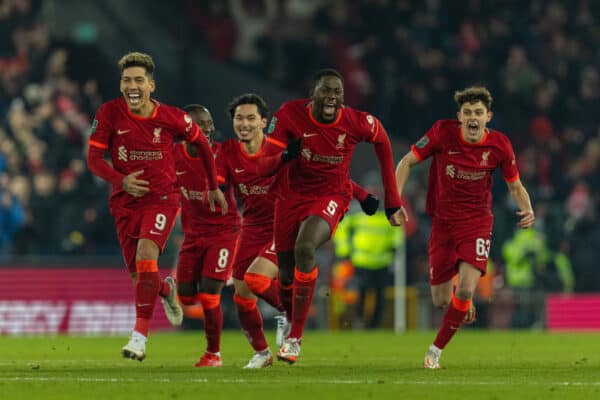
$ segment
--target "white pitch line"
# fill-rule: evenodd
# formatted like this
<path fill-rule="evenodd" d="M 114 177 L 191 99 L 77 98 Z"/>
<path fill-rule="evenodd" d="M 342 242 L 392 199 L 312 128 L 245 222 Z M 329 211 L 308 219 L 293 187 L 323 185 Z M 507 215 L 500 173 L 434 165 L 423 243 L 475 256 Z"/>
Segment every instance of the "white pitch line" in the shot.
<path fill-rule="evenodd" d="M 429 381 L 425 380 L 414 381 L 406 380 L 387 381 L 383 380 L 370 380 L 308 379 L 306 380 L 295 378 L 293 383 L 298 384 L 320 384 L 343 385 L 378 385 L 382 384 L 403 385 L 412 385 L 423 386 L 427 385 L 450 386 L 461 385 L 465 383 L 455 380 L 445 381 L 433 380 Z M 97 378 L 75 377 L 41 377 L 13 376 L 11 377 L 0 377 L 0 382 L 73 382 L 110 383 L 130 383 L 147 382 L 147 378 Z M 264 380 L 254 379 L 210 379 L 206 378 L 186 379 L 188 378 L 176 379 L 163 378 L 155 379 L 153 377 L 153 382 L 168 383 L 188 382 L 199 383 L 240 384 L 261 384 L 265 383 L 276 384 L 285 384 L 292 383 L 291 380 L 277 380 L 265 375 Z M 512 381 L 469 381 L 469 385 L 484 386 L 491 386 L 512 385 L 517 384 L 527 386 L 562 386 L 567 387 L 571 386 L 576 387 L 600 386 L 600 381 L 588 382 L 571 382 L 567 381 L 557 382 L 532 382 L 528 381 L 524 382 Z"/>

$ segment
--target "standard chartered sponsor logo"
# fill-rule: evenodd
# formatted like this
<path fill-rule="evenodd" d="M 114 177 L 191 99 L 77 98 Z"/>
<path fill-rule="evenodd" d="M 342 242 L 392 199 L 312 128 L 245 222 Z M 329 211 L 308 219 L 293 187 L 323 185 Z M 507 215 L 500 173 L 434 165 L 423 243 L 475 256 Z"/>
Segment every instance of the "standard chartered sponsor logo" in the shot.
<path fill-rule="evenodd" d="M 240 192 L 244 195 L 264 195 L 268 193 L 269 186 L 265 186 L 253 185 L 249 186 L 240 183 L 238 186 Z"/>
<path fill-rule="evenodd" d="M 152 161 L 159 160 L 163 159 L 163 155 L 161 151 L 156 151 L 134 150 L 128 150 L 123 146 L 118 146 L 118 159 L 125 162 L 130 161 Z"/>
<path fill-rule="evenodd" d="M 487 171 L 468 171 L 460 169 L 456 169 L 454 165 L 448 164 L 446 167 L 446 174 L 452 178 L 470 181 L 475 181 L 483 179 L 487 175 Z"/>
<path fill-rule="evenodd" d="M 301 152 L 302 157 L 308 161 L 331 164 L 335 165 L 344 163 L 344 156 L 330 156 L 317 154 L 313 154 L 310 149 L 304 148 Z M 343 144 L 343 139 L 342 142 Z"/>

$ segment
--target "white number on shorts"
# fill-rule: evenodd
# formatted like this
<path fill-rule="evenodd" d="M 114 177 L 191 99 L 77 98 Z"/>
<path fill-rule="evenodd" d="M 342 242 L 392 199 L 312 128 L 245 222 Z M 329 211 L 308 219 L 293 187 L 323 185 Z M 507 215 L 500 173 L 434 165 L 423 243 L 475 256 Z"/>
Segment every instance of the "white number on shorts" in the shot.
<path fill-rule="evenodd" d="M 476 255 L 479 256 L 483 257 L 485 256 L 486 258 L 489 257 L 489 251 L 491 243 L 491 241 L 490 240 L 486 240 L 482 238 L 478 238 L 476 241 Z"/>
<path fill-rule="evenodd" d="M 327 206 L 326 209 L 327 213 L 331 215 L 332 216 L 334 216 L 338 205 L 335 201 L 331 200 Z"/>
<path fill-rule="evenodd" d="M 160 213 L 156 215 L 154 227 L 158 230 L 164 230 L 166 222 L 167 219 L 165 215 L 161 213 Z"/>
<path fill-rule="evenodd" d="M 219 268 L 224 268 L 228 265 L 227 264 L 229 253 L 228 249 L 224 248 L 222 248 L 221 250 L 220 248 L 218 261 L 217 263 Z"/>

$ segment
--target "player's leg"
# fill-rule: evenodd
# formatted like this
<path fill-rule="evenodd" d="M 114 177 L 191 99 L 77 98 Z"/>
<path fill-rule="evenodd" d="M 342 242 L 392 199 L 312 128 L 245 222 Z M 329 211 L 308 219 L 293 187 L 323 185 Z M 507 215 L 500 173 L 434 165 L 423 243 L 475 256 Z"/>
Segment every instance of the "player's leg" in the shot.
<path fill-rule="evenodd" d="M 263 320 L 260 312 L 257 307 L 258 298 L 247 286 L 244 280 L 234 278 L 235 293 L 234 296 L 234 302 L 236 306 L 241 327 L 249 343 L 255 352 L 255 354 L 244 368 L 262 368 L 270 366 L 273 360 L 272 354 L 268 346 L 264 332 L 263 325 Z"/>
<path fill-rule="evenodd" d="M 293 294 L 293 285 L 294 277 L 295 259 L 293 250 L 287 251 L 277 252 L 277 262 L 279 270 L 279 295 L 288 321 L 291 321 L 293 304 L 292 300 Z"/>
<path fill-rule="evenodd" d="M 280 312 L 284 312 L 279 293 L 279 283 L 277 279 L 278 271 L 276 253 L 274 249 L 274 245 L 272 242 L 261 249 L 260 253 L 252 262 L 244 275 L 244 282 L 249 289 L 257 296 L 261 298 Z"/>
<path fill-rule="evenodd" d="M 274 244 L 270 244 L 263 249 L 260 254 L 252 263 L 244 276 L 244 281 L 247 287 L 256 295 L 278 310 L 279 314 L 275 316 L 277 325 L 276 332 L 276 343 L 279 348 L 283 343 L 283 339 L 288 336 L 291 326 L 285 308 L 279 294 L 283 291 L 277 278 L 278 272 L 277 259 L 274 250 Z M 292 287 L 289 287 L 289 295 L 288 299 L 290 315 L 291 315 L 291 299 Z"/>
<path fill-rule="evenodd" d="M 207 342 L 207 348 L 204 354 L 194 366 L 197 367 L 220 367 L 222 363 L 220 351 L 220 343 L 223 321 L 223 316 L 220 299 L 221 291 L 225 284 L 225 280 L 219 280 L 203 276 L 201 279 L 198 290 L 198 297 L 203 307 L 205 319 L 205 334 Z"/>

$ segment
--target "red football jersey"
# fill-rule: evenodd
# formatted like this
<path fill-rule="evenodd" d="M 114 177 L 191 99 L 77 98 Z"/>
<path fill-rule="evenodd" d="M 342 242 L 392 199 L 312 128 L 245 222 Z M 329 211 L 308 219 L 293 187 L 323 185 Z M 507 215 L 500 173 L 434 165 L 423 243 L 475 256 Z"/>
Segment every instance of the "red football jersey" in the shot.
<path fill-rule="evenodd" d="M 458 120 L 440 120 L 411 148 L 417 159 L 422 160 L 432 156 L 433 160 L 430 167 L 428 192 L 426 210 L 430 216 L 449 220 L 466 219 L 482 216 L 491 216 L 491 197 L 492 174 L 497 167 L 501 168 L 503 178 L 509 182 L 517 180 L 519 175 L 512 146 L 508 138 L 500 132 L 489 129 L 479 143 L 473 144 L 466 142 L 461 135 L 461 127 Z"/>
<path fill-rule="evenodd" d="M 149 118 L 143 118 L 131 113 L 124 99 L 120 97 L 101 105 L 96 114 L 92 127 L 90 146 L 109 151 L 113 169 L 124 175 L 141 170 L 145 171 L 137 178 L 149 181 L 150 190 L 145 196 L 138 198 L 129 195 L 118 185 L 113 186 L 110 202 L 112 208 L 126 208 L 131 209 L 154 203 L 158 200 L 179 199 L 179 190 L 176 185 L 175 169 L 173 159 L 173 145 L 175 137 L 192 142 L 206 140 L 200 129 L 192 120 L 190 116 L 181 109 L 152 100 L 155 104 L 154 112 Z"/>
<path fill-rule="evenodd" d="M 181 219 L 183 232 L 187 235 L 193 235 L 207 231 L 213 231 L 216 226 L 220 230 L 229 232 L 240 225 L 240 218 L 232 186 L 228 187 L 224 194 L 228 204 L 228 213 L 223 216 L 220 211 L 220 207 L 216 206 L 216 212 L 211 212 L 207 201 L 208 183 L 206 170 L 200 158 L 191 156 L 187 151 L 185 143 L 181 143 L 174 146 L 175 173 L 177 178 L 177 183 L 182 193 L 182 208 Z M 213 143 L 212 148 L 215 153 L 220 149 L 220 143 Z"/>
<path fill-rule="evenodd" d="M 269 126 L 270 139 L 279 142 L 282 148 L 293 137 L 302 139 L 302 149 L 299 158 L 290 162 L 288 178 L 290 191 L 309 196 L 316 196 L 324 194 L 340 194 L 352 197 L 352 191 L 349 175 L 349 168 L 354 149 L 359 142 L 370 142 L 376 144 L 385 144 L 384 161 L 387 165 L 382 172 L 386 189 L 386 207 L 399 207 L 400 201 L 395 184 L 393 159 L 386 131 L 378 119 L 366 112 L 359 111 L 346 106 L 341 108 L 335 121 L 325 124 L 316 121 L 312 115 L 312 106 L 309 98 L 284 103 L 275 114 Z"/>
<path fill-rule="evenodd" d="M 258 173 L 255 165 L 259 156 L 272 156 L 281 152 L 277 146 L 265 146 L 272 140 L 265 137 L 261 148 L 256 154 L 250 155 L 244 149 L 242 144 L 238 140 L 232 139 L 223 142 L 221 148 L 217 153 L 216 160 L 218 174 L 217 178 L 220 184 L 227 183 L 234 186 L 237 194 L 242 203 L 243 209 L 242 213 L 244 226 L 272 224 L 274 217 L 274 206 L 276 198 L 279 194 L 273 188 L 276 178 L 272 176 L 268 177 L 262 176 Z"/>

